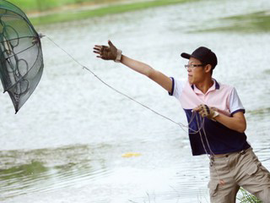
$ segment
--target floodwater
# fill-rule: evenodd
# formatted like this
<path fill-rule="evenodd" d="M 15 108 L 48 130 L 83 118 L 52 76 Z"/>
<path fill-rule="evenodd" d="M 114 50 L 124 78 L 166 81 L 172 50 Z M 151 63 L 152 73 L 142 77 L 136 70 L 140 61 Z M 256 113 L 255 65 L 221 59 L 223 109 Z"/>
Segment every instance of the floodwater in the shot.
<path fill-rule="evenodd" d="M 208 160 L 206 156 L 192 157 L 186 129 L 182 129 L 176 125 L 110 89 L 45 37 L 42 41 L 44 54 L 45 68 L 41 82 L 32 96 L 16 116 L 7 94 L 1 95 L 0 104 L 0 201 L 8 203 L 22 202 L 27 203 L 74 203 L 117 203 L 121 202 L 138 203 L 188 203 L 192 202 L 205 203 L 209 202 L 207 185 L 208 181 Z M 269 127 L 270 74 L 269 61 L 270 40 L 269 33 L 195 32 L 206 27 L 220 26 L 222 22 L 218 18 L 270 9 L 269 0 L 229 0 L 225 1 L 207 0 L 201 1 L 83 20 L 69 23 L 50 25 L 36 28 L 41 32 L 51 38 L 78 61 L 89 68 L 110 85 L 160 113 L 180 123 L 186 124 L 186 118 L 178 102 L 167 94 L 164 90 L 145 77 L 135 73 L 122 65 L 97 59 L 92 52 L 93 44 L 104 44 L 110 39 L 129 56 L 143 61 L 170 76 L 186 78 L 184 65 L 187 61 L 179 57 L 180 51 L 191 52 L 200 45 L 208 46 L 218 54 L 219 64 L 213 75 L 218 81 L 236 86 L 246 110 L 248 140 L 265 166 L 270 170 Z"/>

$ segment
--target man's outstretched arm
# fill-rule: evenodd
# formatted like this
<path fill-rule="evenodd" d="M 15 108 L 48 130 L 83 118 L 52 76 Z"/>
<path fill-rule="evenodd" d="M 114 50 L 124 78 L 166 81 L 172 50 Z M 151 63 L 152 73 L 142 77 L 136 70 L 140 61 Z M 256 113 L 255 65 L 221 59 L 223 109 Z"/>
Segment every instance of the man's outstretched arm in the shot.
<path fill-rule="evenodd" d="M 111 41 L 107 41 L 109 46 L 99 45 L 95 45 L 94 49 L 94 53 L 96 53 L 98 58 L 100 58 L 106 60 L 113 60 L 117 62 L 120 62 L 131 69 L 137 72 L 146 76 L 157 83 L 170 93 L 172 89 L 172 81 L 169 77 L 158 71 L 154 69 L 150 66 L 149 65 L 139 61 L 130 58 L 124 55 L 122 55 L 122 52 L 115 47 L 112 43 Z"/>

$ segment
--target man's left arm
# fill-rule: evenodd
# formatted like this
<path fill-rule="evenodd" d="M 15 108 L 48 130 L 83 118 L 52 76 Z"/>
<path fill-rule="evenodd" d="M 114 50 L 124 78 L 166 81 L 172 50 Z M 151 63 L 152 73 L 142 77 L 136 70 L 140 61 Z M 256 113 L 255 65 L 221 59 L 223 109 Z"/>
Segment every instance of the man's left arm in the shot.
<path fill-rule="evenodd" d="M 232 114 L 232 116 L 228 116 L 219 112 L 218 113 L 218 109 L 211 107 L 206 106 L 208 105 L 202 104 L 192 110 L 195 111 L 199 113 L 202 117 L 206 117 L 209 119 L 210 119 L 214 120 L 222 124 L 228 128 L 236 131 L 242 133 L 246 130 L 246 120 L 243 111 L 238 111 Z"/>
<path fill-rule="evenodd" d="M 214 119 L 216 120 L 222 124 L 230 129 L 234 130 L 243 134 L 246 129 L 247 123 L 246 125 L 246 120 L 244 114 L 245 111 L 241 101 L 235 88 L 233 88 L 230 94 L 229 99 L 229 109 L 231 113 L 231 115 L 230 116 L 220 113 L 221 114 Z"/>
<path fill-rule="evenodd" d="M 243 133 L 246 129 L 246 120 L 243 112 L 241 111 L 235 113 L 231 116 L 228 116 L 221 113 L 218 113 L 220 114 L 213 119 L 217 121 L 230 129 L 234 130 L 238 132 Z"/>

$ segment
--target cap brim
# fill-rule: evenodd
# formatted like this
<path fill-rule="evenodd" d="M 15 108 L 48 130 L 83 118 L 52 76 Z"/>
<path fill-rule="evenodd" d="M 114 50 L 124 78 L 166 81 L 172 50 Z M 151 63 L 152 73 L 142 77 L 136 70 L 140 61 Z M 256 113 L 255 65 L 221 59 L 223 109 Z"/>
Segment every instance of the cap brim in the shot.
<path fill-rule="evenodd" d="M 191 55 L 186 53 L 182 53 L 181 56 L 182 57 L 188 59 L 190 59 Z"/>

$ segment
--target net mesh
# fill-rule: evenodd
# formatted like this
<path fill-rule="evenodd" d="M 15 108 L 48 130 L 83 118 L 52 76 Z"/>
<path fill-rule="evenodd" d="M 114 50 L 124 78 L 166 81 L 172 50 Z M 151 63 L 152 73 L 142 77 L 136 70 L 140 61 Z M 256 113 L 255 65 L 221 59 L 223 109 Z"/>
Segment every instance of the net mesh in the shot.
<path fill-rule="evenodd" d="M 25 14 L 16 6 L 4 0 L 0 0 L 0 75 L 2 84 L 5 92 L 8 92 L 13 103 L 16 114 L 34 91 L 40 80 L 43 70 L 43 59 L 40 39 L 38 34 Z"/>

